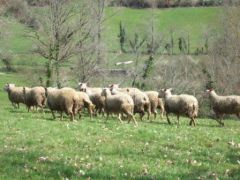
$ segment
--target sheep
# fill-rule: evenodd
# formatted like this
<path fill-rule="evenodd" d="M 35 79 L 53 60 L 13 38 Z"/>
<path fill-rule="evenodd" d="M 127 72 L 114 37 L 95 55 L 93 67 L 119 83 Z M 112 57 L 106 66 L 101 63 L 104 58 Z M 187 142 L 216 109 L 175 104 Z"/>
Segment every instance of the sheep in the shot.
<path fill-rule="evenodd" d="M 60 113 L 60 118 L 62 121 L 63 117 L 63 112 L 64 112 L 68 115 L 70 115 L 70 120 L 73 121 L 74 119 L 75 114 L 77 113 L 78 107 L 78 97 L 77 93 L 74 89 L 68 88 L 57 89 L 53 88 L 45 88 L 45 92 L 47 99 L 47 104 L 52 113 L 53 119 L 56 119 L 54 112 L 55 111 L 61 112 Z"/>
<path fill-rule="evenodd" d="M 197 117 L 198 113 L 199 106 L 198 105 L 198 101 L 194 96 L 185 94 L 177 95 L 172 95 L 171 91 L 172 91 L 171 87 L 170 89 L 162 89 L 159 94 L 159 98 L 160 96 L 161 98 L 162 94 L 165 101 L 165 110 L 168 123 L 171 124 L 170 120 L 168 116 L 169 113 L 173 113 L 177 115 L 178 125 L 179 128 L 179 116 L 181 115 L 185 115 L 191 119 L 189 124 L 191 127 L 191 125 L 195 126 L 195 118 Z"/>
<path fill-rule="evenodd" d="M 87 86 L 87 83 L 81 83 L 77 84 L 79 85 L 79 90 L 87 93 L 87 94 L 92 102 L 95 106 L 95 114 L 99 113 L 103 115 L 104 115 L 104 104 L 105 100 L 104 98 L 106 97 L 101 96 L 102 88 L 92 88 Z"/>
<path fill-rule="evenodd" d="M 217 121 L 220 125 L 224 126 L 224 124 L 222 121 L 224 113 L 225 114 L 235 114 L 239 119 L 240 117 L 240 96 L 233 95 L 227 96 L 220 96 L 216 94 L 215 90 L 211 89 L 206 90 L 206 91 L 209 96 L 211 106 L 217 117 Z"/>
<path fill-rule="evenodd" d="M 134 102 L 134 114 L 137 113 L 141 114 L 140 115 L 140 119 L 142 120 L 145 113 L 145 110 L 148 114 L 148 119 L 149 119 L 151 114 L 150 103 L 148 96 L 143 92 L 140 90 L 136 88 L 119 88 L 119 85 L 117 84 L 111 84 L 113 85 L 109 85 L 110 90 L 113 91 L 115 89 L 120 92 L 123 92 L 131 96 Z"/>
<path fill-rule="evenodd" d="M 133 115 L 134 105 L 133 99 L 128 95 L 123 93 L 112 95 L 109 89 L 108 88 L 104 88 L 102 91 L 101 95 L 105 97 L 105 110 L 107 114 L 107 120 L 110 113 L 113 113 L 118 114 L 118 118 L 121 123 L 122 123 L 121 116 L 121 114 L 125 114 L 129 120 L 128 121 L 129 124 L 130 120 L 133 120 L 135 125 L 137 126 L 138 125 Z"/>
<path fill-rule="evenodd" d="M 23 87 L 16 87 L 15 84 L 11 84 L 7 83 L 4 88 L 4 90 L 8 93 L 8 97 L 12 104 L 14 108 L 19 108 L 19 103 L 23 103 L 24 104 L 25 102 L 23 92 Z M 29 90 L 29 88 L 25 87 L 26 90 Z"/>
<path fill-rule="evenodd" d="M 28 109 L 28 113 L 30 109 L 33 106 L 40 107 L 42 110 L 43 113 L 43 108 L 45 105 L 46 98 L 45 94 L 45 90 L 44 87 L 40 87 L 40 86 L 38 87 L 34 87 L 29 89 L 25 87 L 23 87 L 23 89 L 24 101 Z"/>
<path fill-rule="evenodd" d="M 91 119 L 92 119 L 92 114 L 95 106 L 93 104 L 89 97 L 85 92 L 81 92 L 77 91 L 78 99 L 78 108 L 77 110 L 79 114 L 79 119 L 81 116 L 81 112 L 84 107 L 86 107 L 87 108 Z"/>
<path fill-rule="evenodd" d="M 154 119 L 156 119 L 157 112 L 157 108 L 159 108 L 161 111 L 161 118 L 163 118 L 164 108 L 164 104 L 162 99 L 158 97 L 158 94 L 160 94 L 156 91 L 147 91 L 143 92 L 146 93 L 148 97 L 150 102 L 151 112 L 152 113 L 154 114 Z"/>

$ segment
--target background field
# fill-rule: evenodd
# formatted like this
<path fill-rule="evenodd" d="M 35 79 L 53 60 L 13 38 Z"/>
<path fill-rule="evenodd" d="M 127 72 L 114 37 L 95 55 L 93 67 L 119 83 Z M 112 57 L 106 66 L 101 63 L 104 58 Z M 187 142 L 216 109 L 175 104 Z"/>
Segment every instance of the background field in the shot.
<path fill-rule="evenodd" d="M 163 120 L 158 116 L 156 120 L 139 122 L 139 127 L 134 127 L 133 123 L 121 125 L 115 117 L 111 118 L 106 123 L 105 118 L 101 117 L 90 119 L 86 113 L 82 119 L 71 123 L 66 116 L 63 121 L 52 120 L 52 116 L 46 108 L 46 113 L 33 112 L 27 113 L 27 109 L 22 105 L 20 109 L 14 109 L 8 100 L 7 93 L 1 90 L 0 97 L 0 179 L 112 179 L 222 179 L 240 179 L 240 133 L 239 122 L 232 119 L 225 119 L 225 127 L 220 127 L 215 120 L 204 118 L 197 118 L 197 127 L 193 128 L 188 126 L 189 119 L 181 117 L 180 128 L 176 127 L 176 117 L 172 116 L 173 125 L 168 125 L 165 116 Z M 0 71 L 0 88 L 9 82 L 19 85 L 34 86 L 38 84 L 36 80 L 42 73 L 45 60 L 31 53 L 33 43 L 24 35 L 31 30 L 19 23 L 13 17 L 0 17 L 1 27 L 0 31 L 6 38 L 0 39 L 0 52 L 10 52 L 13 56 L 13 64 L 17 71 L 9 73 Z M 219 16 L 221 8 L 210 7 L 206 8 L 182 8 L 158 10 L 154 10 L 156 30 L 168 40 L 169 28 L 176 27 L 174 35 L 175 40 L 186 31 L 190 33 L 192 52 L 199 46 L 203 46 L 202 35 L 206 29 L 217 29 L 219 22 Z M 132 38 L 135 31 L 144 37 L 148 31 L 148 21 L 151 16 L 151 9 L 107 8 L 103 37 L 108 53 L 106 57 L 106 68 L 113 68 L 115 62 L 121 60 L 132 60 L 132 54 L 120 54 L 118 41 L 119 25 L 120 20 L 125 25 L 128 38 Z M 0 69 L 2 70 L 3 64 L 0 60 Z M 176 58 L 168 56 L 163 58 L 172 59 Z M 198 56 L 199 60 L 205 56 Z M 136 116 L 138 122 L 140 117 Z M 110 16 L 117 13 L 114 17 Z"/>
<path fill-rule="evenodd" d="M 207 29 L 211 29 L 216 30 L 219 24 L 219 14 L 222 8 L 218 7 L 209 7 L 205 8 L 179 8 L 159 9 L 153 10 L 154 23 L 156 27 L 156 31 L 160 38 L 161 37 L 166 41 L 170 40 L 169 30 L 174 28 L 174 39 L 177 44 L 178 37 L 185 36 L 188 32 L 190 35 L 191 49 L 192 53 L 199 47 L 203 46 L 204 43 L 203 36 Z M 106 57 L 106 63 L 112 66 L 115 62 L 123 59 L 125 60 L 132 59 L 132 54 L 119 54 L 120 49 L 118 37 L 119 31 L 119 24 L 121 20 L 125 28 L 127 37 L 126 48 L 129 48 L 129 39 L 133 39 L 134 33 L 138 33 L 142 38 L 146 36 L 146 33 L 149 33 L 150 18 L 152 17 L 152 9 L 132 9 L 119 7 L 121 8 L 107 8 L 105 17 L 106 21 L 104 21 L 103 36 L 106 51 L 110 52 Z M 2 31 L 3 35 L 9 37 L 1 39 L 0 44 L 0 52 L 8 51 L 14 55 L 14 64 L 18 65 L 31 66 L 43 65 L 45 61 L 37 56 L 33 55 L 30 51 L 33 47 L 31 39 L 26 37 L 27 33 L 32 30 L 19 23 L 13 17 L 0 17 L 0 20 L 4 26 Z M 176 47 L 176 53 L 179 53 L 177 49 Z"/>

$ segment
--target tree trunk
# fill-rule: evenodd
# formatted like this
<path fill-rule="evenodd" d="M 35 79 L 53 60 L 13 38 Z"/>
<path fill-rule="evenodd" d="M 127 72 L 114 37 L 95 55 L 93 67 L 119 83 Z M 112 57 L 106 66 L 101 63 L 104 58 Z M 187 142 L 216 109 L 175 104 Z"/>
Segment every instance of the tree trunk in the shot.
<path fill-rule="evenodd" d="M 56 72 L 56 79 L 57 87 L 60 89 L 62 87 L 60 79 L 60 66 L 59 62 L 56 62 L 55 66 Z"/>
<path fill-rule="evenodd" d="M 46 87 L 49 87 L 53 85 L 53 76 L 52 78 L 53 74 L 53 62 L 54 61 L 50 60 L 46 63 L 46 76 L 47 78 L 46 83 Z"/>

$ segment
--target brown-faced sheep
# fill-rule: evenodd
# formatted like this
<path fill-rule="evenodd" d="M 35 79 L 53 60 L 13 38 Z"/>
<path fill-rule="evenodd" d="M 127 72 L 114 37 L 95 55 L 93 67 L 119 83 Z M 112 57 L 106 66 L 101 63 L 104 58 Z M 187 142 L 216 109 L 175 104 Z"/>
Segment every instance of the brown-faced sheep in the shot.
<path fill-rule="evenodd" d="M 119 85 L 117 84 L 113 84 L 109 86 L 109 87 L 111 91 L 115 89 L 116 90 L 120 92 L 126 93 L 127 94 L 131 96 L 134 102 L 134 114 L 137 113 L 141 114 L 140 115 L 140 119 L 142 120 L 144 115 L 145 115 L 145 110 L 148 114 L 148 119 L 149 119 L 151 114 L 150 103 L 148 96 L 143 92 L 140 90 L 136 88 L 119 88 Z"/>
<path fill-rule="evenodd" d="M 28 89 L 27 90 L 24 86 L 23 89 L 24 100 L 29 112 L 30 108 L 35 106 L 36 107 L 40 107 L 42 110 L 43 113 L 43 108 L 45 105 L 46 98 L 45 94 L 45 90 L 44 87 L 35 87 Z"/>
<path fill-rule="evenodd" d="M 23 87 L 16 87 L 15 84 L 9 84 L 9 83 L 5 85 L 4 90 L 8 93 L 8 97 L 12 104 L 14 108 L 19 108 L 19 103 L 25 103 L 23 92 Z M 28 92 L 29 88 L 26 87 L 25 88 Z"/>
<path fill-rule="evenodd" d="M 80 83 L 78 84 L 79 86 L 79 90 L 87 93 L 87 94 L 92 102 L 95 106 L 95 114 L 96 116 L 98 112 L 99 113 L 103 115 L 104 115 L 104 107 L 105 97 L 101 96 L 102 88 L 95 88 L 89 87 L 88 88 L 87 83 Z"/>
<path fill-rule="evenodd" d="M 225 114 L 235 114 L 239 119 L 240 117 L 240 96 L 233 95 L 227 96 L 221 96 L 217 95 L 215 91 L 213 89 L 209 89 L 206 91 L 209 95 L 210 103 L 212 108 L 216 115 L 219 120 L 217 118 L 217 122 L 221 125 L 224 126 L 224 124 L 222 121 L 224 113 Z"/>
<path fill-rule="evenodd" d="M 133 115 L 134 105 L 133 99 L 128 95 L 123 93 L 112 95 L 109 89 L 108 88 L 104 88 L 102 91 L 102 96 L 106 97 L 105 98 L 105 108 L 107 115 L 107 119 L 110 113 L 112 113 L 117 114 L 120 122 L 122 123 L 121 116 L 123 114 L 127 115 L 128 120 L 129 118 L 128 124 L 132 119 L 137 127 L 137 123 Z"/>
<path fill-rule="evenodd" d="M 169 113 L 173 113 L 177 115 L 178 123 L 178 127 L 179 125 L 179 116 L 181 115 L 185 115 L 191 119 L 189 125 L 196 125 L 195 122 L 195 118 L 197 117 L 199 108 L 197 99 L 194 96 L 185 94 L 177 95 L 172 95 L 171 90 L 173 89 L 162 89 L 160 92 L 159 97 L 163 97 L 165 100 L 165 110 L 167 118 L 168 123 L 171 124 L 170 120 L 168 116 Z"/>
<path fill-rule="evenodd" d="M 157 108 L 159 108 L 161 111 L 161 118 L 163 118 L 164 108 L 164 104 L 162 99 L 158 97 L 159 93 L 156 91 L 147 91 L 144 93 L 146 93 L 148 97 L 150 102 L 151 112 L 152 113 L 154 114 L 154 119 L 156 119 L 157 112 Z"/>
<path fill-rule="evenodd" d="M 63 117 L 63 112 L 64 112 L 68 115 L 70 115 L 70 120 L 73 121 L 74 119 L 75 114 L 77 113 L 78 107 L 77 108 L 78 102 L 78 97 L 77 93 L 74 89 L 68 88 L 57 89 L 53 88 L 45 88 L 45 92 L 47 97 L 47 104 L 52 113 L 54 120 L 55 118 L 54 110 L 60 112 L 61 116 L 61 121 Z"/>

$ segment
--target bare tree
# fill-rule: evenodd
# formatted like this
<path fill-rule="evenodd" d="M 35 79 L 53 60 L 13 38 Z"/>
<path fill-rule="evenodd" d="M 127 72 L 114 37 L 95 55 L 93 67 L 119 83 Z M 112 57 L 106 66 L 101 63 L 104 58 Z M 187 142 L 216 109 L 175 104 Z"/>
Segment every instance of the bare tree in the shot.
<path fill-rule="evenodd" d="M 47 60 L 46 65 L 46 75 L 47 79 L 46 82 L 46 86 L 51 86 L 55 81 L 57 86 L 61 88 L 60 75 L 60 69 L 61 65 L 75 55 L 76 51 L 76 46 L 80 43 L 85 40 L 88 35 L 84 28 L 88 21 L 85 8 L 84 3 L 80 3 L 80 8 L 78 5 L 72 6 L 69 4 L 65 4 L 65 0 L 51 0 L 49 6 L 48 11 L 43 18 L 39 16 L 37 17 L 41 23 L 41 27 L 39 31 L 36 31 L 29 36 L 33 39 L 37 47 L 35 52 Z M 53 74 L 56 74 L 56 80 L 54 78 Z M 72 23 L 74 19 L 74 23 Z"/>
<path fill-rule="evenodd" d="M 206 68 L 215 83 L 216 88 L 220 91 L 231 94 L 234 93 L 240 93 L 239 89 L 240 85 L 240 40 L 240 18 L 239 20 L 240 12 L 239 7 L 226 6 L 223 11 L 224 13 L 222 17 L 222 31 L 210 51 L 210 61 L 205 63 L 207 63 Z"/>
<path fill-rule="evenodd" d="M 103 59 L 103 50 L 102 45 L 103 47 L 102 37 L 103 23 L 105 20 L 105 9 L 108 2 L 108 0 L 91 0 L 91 3 L 93 11 L 91 12 L 93 12 L 92 16 L 94 20 L 95 28 L 94 36 L 96 43 L 96 54 L 97 62 L 98 64 L 102 63 Z"/>

